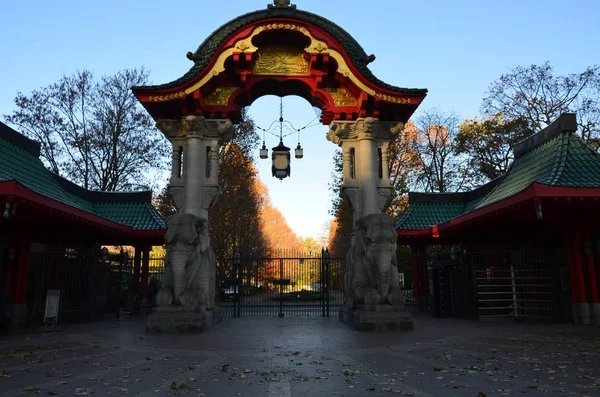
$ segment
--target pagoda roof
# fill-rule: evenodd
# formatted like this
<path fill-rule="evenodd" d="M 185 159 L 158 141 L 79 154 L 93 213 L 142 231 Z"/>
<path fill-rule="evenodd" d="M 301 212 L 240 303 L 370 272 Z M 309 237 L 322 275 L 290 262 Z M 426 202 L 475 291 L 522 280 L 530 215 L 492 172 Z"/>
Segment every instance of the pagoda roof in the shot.
<path fill-rule="evenodd" d="M 152 191 L 130 192 L 103 192 L 87 190 L 47 170 L 40 159 L 40 144 L 23 136 L 0 121 L 0 186 L 12 186 L 15 191 L 29 191 L 35 193 L 27 197 L 46 198 L 45 203 L 67 211 L 80 214 L 84 219 L 123 231 L 160 231 L 166 229 L 166 222 L 158 213 L 151 203 Z M 8 195 L 8 188 L 0 190 L 0 195 Z"/>
<path fill-rule="evenodd" d="M 454 226 L 464 221 L 512 203 L 521 194 L 527 191 L 529 196 L 538 196 L 543 189 L 532 189 L 538 186 L 561 188 L 584 188 L 586 196 L 595 194 L 600 196 L 600 155 L 588 146 L 576 135 L 576 118 L 574 114 L 564 114 L 543 130 L 513 147 L 515 159 L 504 175 L 472 191 L 456 193 L 409 193 L 409 206 L 396 223 L 397 233 L 435 228 L 439 230 L 450 224 Z M 590 191 L 589 188 L 598 188 L 598 191 Z M 546 188 L 544 192 L 552 192 Z"/>
<path fill-rule="evenodd" d="M 367 65 L 375 58 L 368 55 L 357 41 L 347 32 L 332 21 L 315 14 L 289 7 L 285 8 L 273 7 L 268 9 L 248 13 L 238 17 L 223 25 L 211 34 L 198 48 L 195 52 L 188 52 L 187 57 L 194 62 L 192 68 L 180 78 L 171 82 L 159 85 L 131 87 L 135 90 L 146 91 L 158 91 L 178 87 L 192 80 L 204 70 L 213 56 L 228 37 L 234 34 L 241 29 L 256 22 L 278 18 L 297 20 L 315 25 L 329 34 L 339 42 L 344 47 L 358 71 L 367 79 L 379 87 L 396 92 L 405 93 L 426 94 L 428 89 L 407 88 L 397 87 L 386 83 L 375 77 Z"/>

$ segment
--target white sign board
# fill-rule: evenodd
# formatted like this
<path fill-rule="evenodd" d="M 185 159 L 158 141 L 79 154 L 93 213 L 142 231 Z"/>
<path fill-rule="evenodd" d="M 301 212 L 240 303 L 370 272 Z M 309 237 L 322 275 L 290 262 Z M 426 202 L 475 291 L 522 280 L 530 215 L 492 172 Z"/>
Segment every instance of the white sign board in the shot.
<path fill-rule="evenodd" d="M 60 290 L 47 290 L 46 302 L 44 318 L 44 323 L 48 323 L 57 324 L 58 320 L 59 307 L 60 299 Z"/>

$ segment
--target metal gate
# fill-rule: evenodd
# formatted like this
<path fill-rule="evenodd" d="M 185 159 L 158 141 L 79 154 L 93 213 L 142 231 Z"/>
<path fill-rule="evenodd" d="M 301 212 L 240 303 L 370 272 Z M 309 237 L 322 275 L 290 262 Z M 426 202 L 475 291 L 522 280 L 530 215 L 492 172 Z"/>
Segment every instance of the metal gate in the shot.
<path fill-rule="evenodd" d="M 42 310 L 37 314 L 43 318 L 47 292 L 51 290 L 60 290 L 60 296 L 58 312 L 58 323 L 88 322 L 109 317 L 115 317 L 119 315 L 120 308 L 127 306 L 130 294 L 131 278 L 131 262 L 126 255 L 121 254 L 113 255 L 108 254 L 98 255 L 93 251 L 85 251 L 70 249 L 61 249 L 45 252 L 36 293 L 39 298 L 37 305 Z"/>
<path fill-rule="evenodd" d="M 330 258 L 325 250 L 317 254 L 289 251 L 277 251 L 265 255 L 247 256 L 237 253 L 231 258 L 217 260 L 217 302 L 225 315 L 234 317 L 317 316 L 329 317 L 336 314 L 343 302 L 343 281 L 344 259 Z"/>
<path fill-rule="evenodd" d="M 539 249 L 531 250 L 514 250 L 473 253 L 468 254 L 469 261 L 474 271 L 479 318 L 507 317 L 528 322 L 551 322 L 560 317 L 557 299 L 558 287 L 558 267 L 555 261 L 558 256 L 549 250 Z"/>
<path fill-rule="evenodd" d="M 468 266 L 465 266 L 461 256 L 449 253 L 443 253 L 438 255 L 434 261 L 431 261 L 429 268 L 430 291 L 432 298 L 431 312 L 433 316 L 440 317 L 446 317 L 469 318 L 476 316 L 474 312 L 474 305 L 472 297 L 472 289 L 470 283 L 470 270 Z"/>

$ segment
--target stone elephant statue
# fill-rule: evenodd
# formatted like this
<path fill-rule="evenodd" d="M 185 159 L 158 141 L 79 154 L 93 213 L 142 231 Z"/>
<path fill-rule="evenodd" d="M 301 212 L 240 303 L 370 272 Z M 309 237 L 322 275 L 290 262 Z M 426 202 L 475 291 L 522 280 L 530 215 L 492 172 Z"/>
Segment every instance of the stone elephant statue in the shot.
<path fill-rule="evenodd" d="M 404 297 L 399 285 L 396 252 L 397 235 L 394 226 L 394 219 L 387 214 L 370 214 L 355 221 L 355 232 L 354 241 L 346 256 L 345 281 L 345 288 L 346 302 L 349 308 L 354 309 L 357 304 L 366 304 L 369 310 L 376 310 L 376 304 L 391 304 L 395 309 L 400 310 L 404 309 Z"/>
<path fill-rule="evenodd" d="M 165 266 L 165 275 L 160 289 L 157 294 L 157 306 L 163 306 L 180 305 L 188 307 L 204 306 L 207 310 L 214 308 L 215 294 L 215 277 L 216 269 L 214 252 L 209 246 L 208 220 L 188 213 L 179 213 L 171 216 L 168 222 L 168 230 L 165 236 L 166 249 Z"/>

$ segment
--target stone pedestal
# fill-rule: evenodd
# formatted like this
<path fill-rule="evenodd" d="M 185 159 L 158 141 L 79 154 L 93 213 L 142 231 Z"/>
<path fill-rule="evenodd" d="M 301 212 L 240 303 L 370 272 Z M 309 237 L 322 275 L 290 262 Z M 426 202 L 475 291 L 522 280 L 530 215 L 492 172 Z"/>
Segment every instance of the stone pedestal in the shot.
<path fill-rule="evenodd" d="M 159 333 L 163 334 L 170 333 L 201 333 L 214 324 L 222 321 L 223 316 L 218 308 L 211 310 L 206 310 L 202 307 L 197 307 L 193 308 L 180 306 L 169 306 L 165 307 L 157 307 L 147 320 L 146 327 L 146 333 Z"/>
<path fill-rule="evenodd" d="M 344 305 L 339 312 L 339 320 L 351 326 L 358 331 L 413 331 L 413 325 L 412 316 L 405 311 L 400 310 L 396 310 L 390 305 L 376 305 L 376 311 L 369 311 L 365 305 L 357 305 L 356 309 L 350 309 Z"/>

